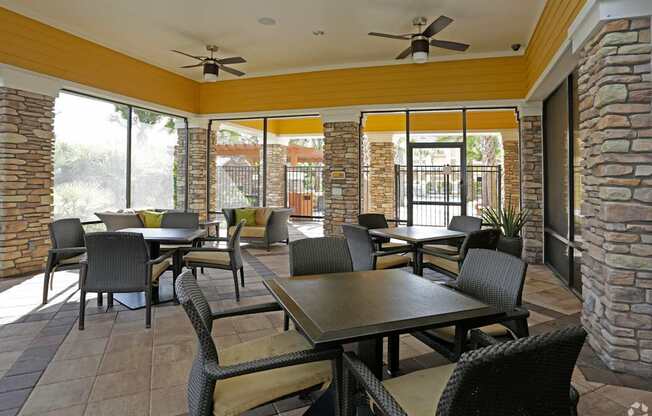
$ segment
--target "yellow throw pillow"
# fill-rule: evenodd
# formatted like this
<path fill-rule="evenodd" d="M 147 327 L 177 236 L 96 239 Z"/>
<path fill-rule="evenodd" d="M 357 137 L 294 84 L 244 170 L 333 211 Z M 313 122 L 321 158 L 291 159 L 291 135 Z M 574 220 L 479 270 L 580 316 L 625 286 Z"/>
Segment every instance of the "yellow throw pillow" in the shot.
<path fill-rule="evenodd" d="M 149 228 L 161 228 L 161 223 L 164 213 L 162 212 L 146 211 L 141 212 L 144 227 Z"/>
<path fill-rule="evenodd" d="M 240 208 L 235 210 L 235 215 L 236 223 L 235 225 L 239 224 L 243 220 L 245 220 L 245 226 L 256 226 L 256 209 L 250 208 Z"/>

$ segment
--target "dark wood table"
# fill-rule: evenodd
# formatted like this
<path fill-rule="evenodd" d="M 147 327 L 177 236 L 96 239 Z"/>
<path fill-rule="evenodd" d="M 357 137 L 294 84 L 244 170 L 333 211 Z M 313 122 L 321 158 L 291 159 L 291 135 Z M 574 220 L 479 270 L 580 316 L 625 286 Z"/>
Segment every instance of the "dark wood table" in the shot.
<path fill-rule="evenodd" d="M 150 256 L 152 259 L 157 258 L 160 254 L 160 248 L 161 244 L 183 245 L 192 244 L 198 239 L 207 235 L 207 231 L 203 229 L 163 228 L 128 228 L 117 230 L 120 232 L 129 232 L 142 234 L 150 249 Z M 136 293 L 118 293 L 114 294 L 114 299 L 118 301 L 129 309 L 139 309 L 145 307 L 145 296 L 141 291 Z M 159 279 L 159 284 L 157 288 L 157 293 L 153 297 L 156 303 L 160 303 L 175 300 L 174 292 L 174 288 L 161 287 L 162 283 Z M 182 253 L 177 249 L 173 256 L 173 273 L 175 278 L 180 274 L 182 267 Z"/>
<path fill-rule="evenodd" d="M 382 378 L 383 360 L 383 338 L 411 332 L 459 324 L 466 324 L 480 318 L 497 317 L 503 314 L 493 307 L 447 287 L 396 269 L 267 279 L 263 282 L 314 348 L 355 343 L 356 353 L 378 378 Z M 321 399 L 315 406 L 323 411 L 308 410 L 310 414 L 324 413 L 326 407 Z"/>
<path fill-rule="evenodd" d="M 418 250 L 425 244 L 445 240 L 463 238 L 467 235 L 463 232 L 450 230 L 445 227 L 415 226 L 400 226 L 402 227 L 375 229 L 370 229 L 370 234 L 375 236 L 391 238 L 398 240 L 405 241 L 413 247 L 414 257 L 413 268 L 413 272 L 418 275 L 422 276 L 423 272 L 422 268 L 423 256 Z"/>

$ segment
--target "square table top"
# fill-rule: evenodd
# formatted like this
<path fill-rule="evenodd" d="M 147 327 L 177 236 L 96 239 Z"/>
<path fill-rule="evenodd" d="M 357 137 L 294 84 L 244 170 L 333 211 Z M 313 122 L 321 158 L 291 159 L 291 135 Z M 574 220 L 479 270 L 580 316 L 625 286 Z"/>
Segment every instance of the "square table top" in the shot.
<path fill-rule="evenodd" d="M 203 229 L 168 228 L 125 228 L 117 231 L 122 232 L 141 233 L 146 241 L 179 243 L 190 243 L 199 238 L 206 236 L 207 232 Z"/>
<path fill-rule="evenodd" d="M 455 238 L 463 238 L 467 235 L 463 232 L 450 230 L 445 227 L 417 226 L 401 226 L 401 227 L 374 229 L 369 230 L 370 234 L 377 236 L 393 238 L 394 239 L 406 241 L 410 243 L 422 243 Z"/>
<path fill-rule="evenodd" d="M 476 318 L 499 316 L 503 313 L 489 305 L 449 288 L 401 270 L 392 269 L 268 279 L 264 283 L 278 302 L 305 334 L 313 346 L 348 343 L 366 339 L 451 325 Z"/>

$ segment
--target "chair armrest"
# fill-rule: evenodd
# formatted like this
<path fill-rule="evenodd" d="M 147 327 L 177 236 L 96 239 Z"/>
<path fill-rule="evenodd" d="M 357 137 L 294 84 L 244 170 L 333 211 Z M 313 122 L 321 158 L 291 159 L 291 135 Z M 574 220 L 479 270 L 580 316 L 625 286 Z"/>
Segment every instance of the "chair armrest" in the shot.
<path fill-rule="evenodd" d="M 233 248 L 223 247 L 194 247 L 190 248 L 191 247 L 183 249 L 186 253 L 191 252 L 231 252 L 235 250 Z"/>
<path fill-rule="evenodd" d="M 378 251 L 373 252 L 373 256 L 380 257 L 388 255 L 400 254 L 407 253 L 412 250 L 405 251 L 407 250 L 404 248 L 400 248 L 396 247 L 398 248 L 389 248 Z"/>
<path fill-rule="evenodd" d="M 56 254 L 78 254 L 85 253 L 86 251 L 86 247 L 69 247 L 67 248 L 53 248 L 48 250 L 49 253 Z"/>
<path fill-rule="evenodd" d="M 269 312 L 279 311 L 283 310 L 282 309 L 279 304 L 275 302 L 266 303 L 253 305 L 234 308 L 221 312 L 217 312 L 212 315 L 212 319 L 214 320 L 236 316 Z"/>
<path fill-rule="evenodd" d="M 221 380 L 253 373 L 279 368 L 319 361 L 338 359 L 342 352 L 341 348 L 334 349 L 314 350 L 300 351 L 281 355 L 228 366 L 218 366 L 216 362 L 208 363 L 203 367 L 208 376 L 216 380 Z"/>
<path fill-rule="evenodd" d="M 158 264 L 171 257 L 174 255 L 174 250 L 170 250 L 165 252 L 158 257 L 154 259 L 149 260 L 147 263 L 149 265 Z"/>
<path fill-rule="evenodd" d="M 347 352 L 343 354 L 345 371 L 355 378 L 357 381 L 372 398 L 379 409 L 387 416 L 407 416 L 407 414 L 397 401 L 391 395 L 384 387 L 379 379 L 369 370 L 367 366 L 363 363 L 352 352 Z M 352 392 L 345 392 L 346 395 Z"/>

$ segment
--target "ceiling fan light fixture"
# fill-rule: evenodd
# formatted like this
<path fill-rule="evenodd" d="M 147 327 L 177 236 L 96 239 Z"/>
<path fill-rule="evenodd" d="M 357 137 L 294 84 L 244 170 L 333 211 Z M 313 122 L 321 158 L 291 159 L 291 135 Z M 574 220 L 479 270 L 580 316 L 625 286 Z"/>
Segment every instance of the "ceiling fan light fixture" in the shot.
<path fill-rule="evenodd" d="M 218 77 L 218 73 L 219 69 L 217 64 L 208 62 L 210 63 L 205 63 L 203 67 L 203 80 L 209 82 L 213 82 L 217 81 Z"/>
<path fill-rule="evenodd" d="M 429 43 L 428 39 L 422 36 L 418 36 L 412 40 L 412 58 L 413 62 L 418 63 L 423 63 L 427 62 L 429 55 Z"/>

